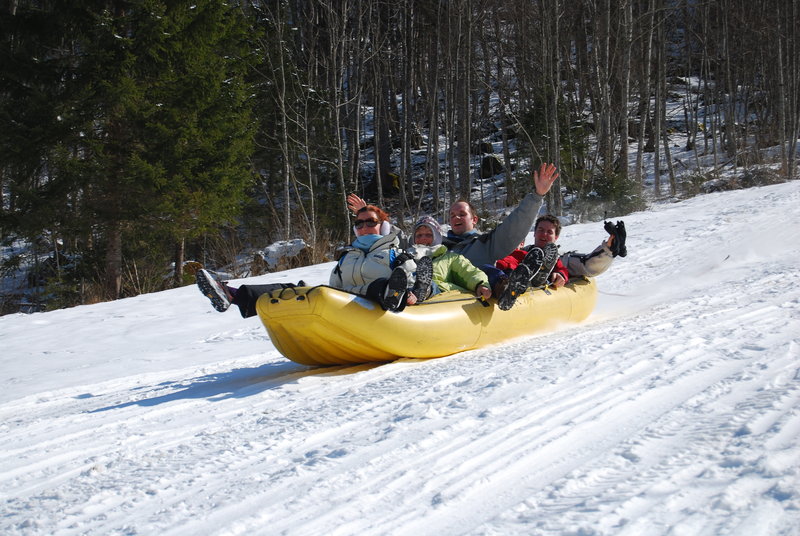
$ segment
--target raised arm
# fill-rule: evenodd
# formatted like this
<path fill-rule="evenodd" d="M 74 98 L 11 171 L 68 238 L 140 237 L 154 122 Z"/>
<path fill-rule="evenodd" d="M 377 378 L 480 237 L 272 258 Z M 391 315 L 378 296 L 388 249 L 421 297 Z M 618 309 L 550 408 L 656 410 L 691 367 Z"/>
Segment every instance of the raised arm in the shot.
<path fill-rule="evenodd" d="M 541 206 L 543 199 L 559 175 L 555 164 L 549 163 L 540 165 L 539 170 L 533 173 L 533 180 L 536 190 L 525 196 L 518 206 L 496 227 L 487 249 L 489 262 L 493 263 L 497 260 L 506 257 L 517 247 L 519 243 L 525 241 L 536 219 L 537 214 Z"/>

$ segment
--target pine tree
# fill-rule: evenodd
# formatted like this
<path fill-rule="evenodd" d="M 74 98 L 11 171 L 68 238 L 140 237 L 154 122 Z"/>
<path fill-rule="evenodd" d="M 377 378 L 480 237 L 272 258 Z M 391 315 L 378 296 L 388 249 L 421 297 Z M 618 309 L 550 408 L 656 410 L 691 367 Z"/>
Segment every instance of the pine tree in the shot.
<path fill-rule="evenodd" d="M 31 238 L 37 234 L 58 232 L 84 257 L 104 258 L 101 271 L 109 298 L 122 295 L 122 273 L 125 256 L 171 260 L 174 246 L 235 217 L 252 176 L 249 163 L 253 135 L 249 87 L 246 81 L 248 63 L 247 22 L 237 9 L 215 1 L 173 2 L 142 0 L 131 2 L 20 3 L 13 15 L 3 13 L 3 29 L 7 30 L 9 75 L 1 89 L 3 122 L 10 126 L 0 139 L 0 152 L 14 202 L 4 213 L 4 228 Z"/>

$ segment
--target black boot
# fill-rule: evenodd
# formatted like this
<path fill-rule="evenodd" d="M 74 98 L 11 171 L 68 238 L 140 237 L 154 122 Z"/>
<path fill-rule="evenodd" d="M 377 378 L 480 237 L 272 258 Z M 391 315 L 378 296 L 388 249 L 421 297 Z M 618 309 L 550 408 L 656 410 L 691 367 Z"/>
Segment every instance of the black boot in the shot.
<path fill-rule="evenodd" d="M 512 272 L 509 277 L 507 285 L 503 293 L 498 300 L 498 308 L 504 311 L 509 310 L 514 304 L 517 298 L 526 291 L 532 277 L 540 270 L 544 257 L 544 253 L 542 249 L 534 246 L 529 252 Z"/>
<path fill-rule="evenodd" d="M 613 238 L 611 245 L 609 247 L 614 258 L 618 256 L 625 257 L 627 254 L 626 243 L 626 232 L 624 222 L 620 220 L 614 225 L 611 221 L 604 222 L 604 228 Z"/>
<path fill-rule="evenodd" d="M 530 284 L 531 288 L 539 288 L 547 285 L 549 276 L 553 269 L 558 259 L 558 247 L 553 243 L 548 243 L 543 249 L 543 255 L 544 257 L 539 270 L 532 278 Z"/>
<path fill-rule="evenodd" d="M 624 222 L 620 220 L 621 221 L 617 221 L 616 228 L 615 243 L 618 242 L 617 247 L 619 257 L 627 257 L 626 238 L 626 231 Z"/>
<path fill-rule="evenodd" d="M 220 281 L 205 269 L 201 269 L 196 272 L 196 283 L 200 290 L 211 302 L 214 309 L 220 312 L 224 312 L 230 307 L 231 301 L 230 293 L 225 289 L 225 283 Z"/>
<path fill-rule="evenodd" d="M 405 301 L 408 284 L 408 280 L 406 272 L 401 268 L 397 266 L 392 272 L 387 282 L 381 301 L 381 305 L 384 310 L 397 311 L 405 307 Z"/>
<path fill-rule="evenodd" d="M 430 293 L 433 273 L 432 262 L 432 258 L 426 256 L 416 260 L 416 279 L 411 291 L 417 298 L 417 303 L 420 303 L 427 299 Z"/>
<path fill-rule="evenodd" d="M 617 229 L 614 223 L 607 220 L 604 224 L 604 229 L 612 238 L 611 244 L 609 246 L 613 257 L 617 257 L 619 254 L 619 241 L 617 237 Z"/>

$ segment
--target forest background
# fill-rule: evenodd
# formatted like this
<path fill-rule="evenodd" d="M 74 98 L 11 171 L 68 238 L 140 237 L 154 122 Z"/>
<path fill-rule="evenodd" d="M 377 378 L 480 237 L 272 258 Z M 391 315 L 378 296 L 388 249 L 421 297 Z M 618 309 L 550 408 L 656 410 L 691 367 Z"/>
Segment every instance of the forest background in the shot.
<path fill-rule="evenodd" d="M 489 226 L 531 189 L 530 170 L 542 162 L 555 162 L 562 175 L 546 200 L 549 211 L 579 221 L 626 214 L 651 202 L 692 195 L 711 188 L 744 186 L 795 179 L 797 140 L 800 135 L 800 0 L 392 0 L 166 1 L 6 0 L 0 4 L 0 225 L 4 276 L 1 312 L 55 308 L 129 296 L 193 282 L 186 259 L 217 268 L 275 241 L 300 238 L 307 247 L 291 261 L 297 265 L 322 262 L 351 235 L 345 195 L 353 191 L 388 209 L 404 229 L 422 212 L 442 217 L 452 200 L 471 197 Z M 676 160 L 670 150 L 677 133 L 692 158 Z M 270 268 L 249 263 L 249 275 Z"/>

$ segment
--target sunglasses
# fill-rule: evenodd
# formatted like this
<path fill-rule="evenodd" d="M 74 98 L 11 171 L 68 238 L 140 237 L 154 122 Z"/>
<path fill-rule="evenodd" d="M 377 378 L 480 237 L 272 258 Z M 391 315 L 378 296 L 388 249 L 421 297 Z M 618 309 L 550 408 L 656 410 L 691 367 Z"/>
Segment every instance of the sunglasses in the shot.
<path fill-rule="evenodd" d="M 360 229 L 366 226 L 371 228 L 377 226 L 379 223 L 379 221 L 375 219 L 356 219 L 354 225 L 356 229 Z"/>

